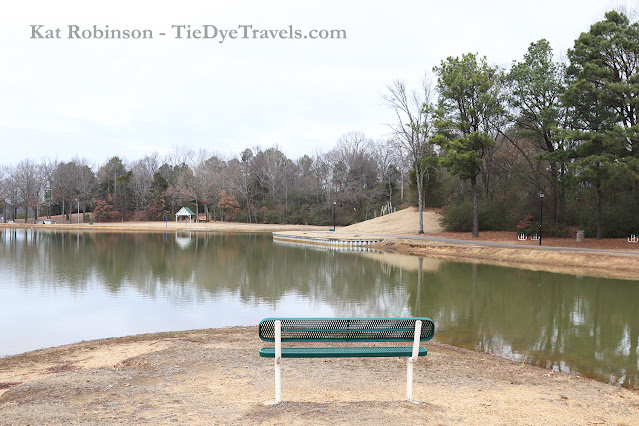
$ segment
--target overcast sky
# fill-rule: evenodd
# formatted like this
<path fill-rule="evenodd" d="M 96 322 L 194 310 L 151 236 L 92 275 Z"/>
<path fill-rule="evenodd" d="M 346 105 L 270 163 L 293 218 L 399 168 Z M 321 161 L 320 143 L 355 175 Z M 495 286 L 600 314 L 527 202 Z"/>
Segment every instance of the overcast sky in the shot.
<path fill-rule="evenodd" d="M 44 156 L 68 162 L 75 154 L 99 165 L 115 154 L 131 162 L 155 151 L 163 155 L 176 146 L 187 146 L 195 150 L 202 148 L 230 157 L 247 147 L 276 145 L 291 158 L 331 150 L 339 136 L 348 131 L 363 131 L 369 138 L 386 138 L 393 115 L 380 99 L 388 84 L 399 78 L 413 87 L 445 57 L 471 52 L 487 56 L 489 63 L 506 67 L 522 57 L 530 43 L 545 37 L 559 56 L 572 46 L 575 39 L 608 10 L 622 4 L 633 10 L 638 1 L 540 0 L 535 2 L 495 1 L 334 1 L 330 0 L 280 1 L 201 0 L 183 1 L 6 1 L 0 19 L 0 164 L 10 164 L 28 158 L 40 161 Z M 68 39 L 70 24 L 82 30 L 105 29 L 151 30 L 153 39 Z M 176 39 L 173 25 L 216 26 L 219 35 L 209 39 Z M 300 30 L 302 39 L 245 39 L 241 24 L 257 30 Z M 345 30 L 347 39 L 326 40 L 302 38 L 312 30 Z M 60 28 L 60 39 L 35 39 L 31 25 L 40 25 L 38 34 L 45 36 Z M 236 39 L 221 40 L 219 30 L 239 30 Z"/>

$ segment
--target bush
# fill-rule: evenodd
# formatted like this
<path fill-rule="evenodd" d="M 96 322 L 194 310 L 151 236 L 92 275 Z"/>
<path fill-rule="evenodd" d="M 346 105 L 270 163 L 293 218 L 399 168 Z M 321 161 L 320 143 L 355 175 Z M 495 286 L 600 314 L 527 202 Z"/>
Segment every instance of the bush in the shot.
<path fill-rule="evenodd" d="M 513 231 L 516 227 L 513 212 L 509 207 L 508 203 L 495 201 L 491 203 L 481 200 L 479 202 L 478 209 L 479 231 Z M 468 232 L 472 231 L 472 205 L 470 200 L 466 200 L 451 204 L 444 209 L 442 224 L 447 231 L 452 232 Z"/>
<path fill-rule="evenodd" d="M 569 238 L 574 237 L 574 232 L 571 227 L 565 224 L 561 223 L 555 223 L 551 221 L 544 221 L 543 226 L 543 237 Z"/>
<path fill-rule="evenodd" d="M 472 230 L 472 205 L 470 201 L 462 201 L 446 206 L 443 211 L 442 225 L 446 231 L 453 232 L 467 232 Z"/>
<path fill-rule="evenodd" d="M 539 232 L 539 199 L 535 197 L 526 197 L 519 199 L 515 196 L 506 194 L 492 201 L 479 200 L 479 231 L 488 231 Z M 447 207 L 443 209 L 444 214 L 442 224 L 447 231 L 454 232 L 472 232 L 472 206 L 470 200 L 458 200 L 450 199 Z M 571 237 L 571 228 L 565 223 L 554 223 L 550 217 L 544 216 L 546 219 L 543 224 L 543 235 L 550 237 Z M 545 215 L 550 213 L 548 206 L 544 206 Z"/>
<path fill-rule="evenodd" d="M 605 238 L 621 238 L 626 237 L 631 233 L 639 232 L 639 216 L 637 212 L 638 208 L 635 200 L 629 196 L 613 204 L 609 204 L 602 207 L 602 236 Z M 588 237 L 596 237 L 597 217 L 596 206 L 590 206 L 583 206 L 578 213 L 578 221 L 580 229 L 584 229 Z"/>

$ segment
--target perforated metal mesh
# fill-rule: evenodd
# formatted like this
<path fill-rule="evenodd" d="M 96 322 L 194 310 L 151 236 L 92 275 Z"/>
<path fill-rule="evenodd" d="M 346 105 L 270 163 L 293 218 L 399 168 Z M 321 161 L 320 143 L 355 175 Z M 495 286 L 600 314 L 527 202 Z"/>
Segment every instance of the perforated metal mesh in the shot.
<path fill-rule="evenodd" d="M 422 327 L 420 340 L 425 341 L 431 339 L 434 333 L 434 323 L 428 318 L 365 319 L 348 319 L 344 318 L 328 319 L 301 318 L 297 319 L 280 319 L 282 326 L 282 341 L 303 341 L 307 342 L 320 341 L 365 341 L 369 342 L 378 341 L 413 341 L 415 321 L 422 320 Z M 264 319 L 259 326 L 259 335 L 262 340 L 273 342 L 275 338 L 274 333 L 274 319 Z"/>

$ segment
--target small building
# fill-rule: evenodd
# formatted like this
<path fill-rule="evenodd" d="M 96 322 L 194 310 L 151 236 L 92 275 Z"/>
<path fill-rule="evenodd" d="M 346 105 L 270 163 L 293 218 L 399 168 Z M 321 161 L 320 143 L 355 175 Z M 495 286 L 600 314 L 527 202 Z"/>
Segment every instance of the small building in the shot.
<path fill-rule="evenodd" d="M 183 207 L 175 214 L 176 218 L 176 222 L 178 222 L 178 218 L 180 217 L 184 217 L 186 221 L 186 217 L 190 218 L 189 219 L 189 222 L 192 222 L 192 218 L 195 217 L 195 213 L 194 213 L 187 207 Z"/>

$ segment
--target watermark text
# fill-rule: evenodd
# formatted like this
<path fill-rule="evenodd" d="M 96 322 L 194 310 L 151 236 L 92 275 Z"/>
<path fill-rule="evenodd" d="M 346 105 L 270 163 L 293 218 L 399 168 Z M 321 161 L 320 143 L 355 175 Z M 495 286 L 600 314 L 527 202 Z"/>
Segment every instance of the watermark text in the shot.
<path fill-rule="evenodd" d="M 201 25 L 175 24 L 164 31 L 148 28 L 115 28 L 108 25 L 93 25 L 89 26 L 71 25 L 56 27 L 37 25 L 30 25 L 29 31 L 30 39 L 111 40 L 145 40 L 162 39 L 189 40 L 212 40 L 221 44 L 232 40 L 347 40 L 347 33 L 346 29 L 317 29 L 303 30 L 290 25 L 284 28 L 262 28 L 247 24 L 242 24 L 232 28 L 223 28 L 210 24 Z"/>

